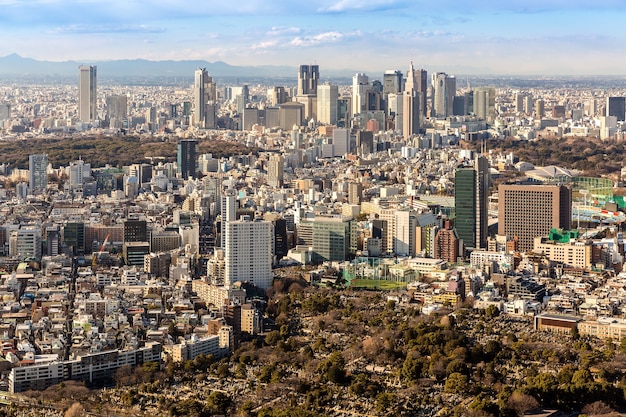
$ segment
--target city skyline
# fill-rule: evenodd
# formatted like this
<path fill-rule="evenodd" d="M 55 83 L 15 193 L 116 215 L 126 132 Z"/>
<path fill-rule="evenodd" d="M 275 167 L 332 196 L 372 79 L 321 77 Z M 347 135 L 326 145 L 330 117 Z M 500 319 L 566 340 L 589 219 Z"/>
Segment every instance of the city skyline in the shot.
<path fill-rule="evenodd" d="M 417 67 L 460 74 L 565 75 L 616 75 L 626 72 L 626 63 L 615 59 L 615 53 L 626 38 L 626 32 L 620 23 L 626 13 L 626 5 L 613 0 L 594 6 L 582 1 L 543 1 L 482 2 L 470 5 L 451 0 L 445 0 L 436 4 L 398 0 L 330 0 L 292 4 L 274 1 L 258 2 L 246 1 L 235 4 L 211 4 L 200 10 L 190 1 L 122 2 L 117 0 L 106 4 L 69 0 L 36 0 L 32 1 L 0 0 L 0 35 L 9 40 L 0 47 L 0 57 L 14 53 L 40 60 L 62 61 L 67 60 L 90 61 L 116 59 L 179 60 L 190 59 L 227 62 L 232 65 L 294 65 L 306 63 L 319 65 L 322 81 L 325 69 L 355 69 L 366 72 L 380 72 L 386 69 L 404 69 L 410 57 Z"/>

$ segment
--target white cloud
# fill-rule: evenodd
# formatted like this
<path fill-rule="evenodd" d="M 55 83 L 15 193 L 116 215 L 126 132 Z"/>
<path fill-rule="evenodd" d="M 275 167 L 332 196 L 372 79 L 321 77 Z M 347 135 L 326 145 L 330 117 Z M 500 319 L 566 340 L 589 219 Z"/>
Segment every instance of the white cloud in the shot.
<path fill-rule="evenodd" d="M 291 40 L 290 45 L 295 46 L 313 46 L 326 43 L 334 43 L 340 40 L 346 36 L 339 32 L 331 31 L 322 33 L 312 36 L 307 36 L 297 37 Z"/>
<path fill-rule="evenodd" d="M 266 40 L 268 41 L 263 41 L 258 43 L 252 44 L 251 49 L 255 50 L 266 49 L 271 48 L 278 45 L 280 41 L 274 40 Z"/>
<path fill-rule="evenodd" d="M 302 32 L 302 29 L 297 27 L 286 27 L 274 26 L 267 32 L 265 33 L 269 36 L 279 36 L 293 34 L 297 34 Z"/>
<path fill-rule="evenodd" d="M 384 9 L 391 9 L 405 6 L 405 2 L 396 0 L 339 0 L 339 1 L 326 7 L 322 7 L 318 9 L 318 12 L 341 12 L 358 10 L 365 11 Z"/>
<path fill-rule="evenodd" d="M 76 24 L 72 25 L 60 26 L 50 31 L 50 33 L 61 34 L 66 33 L 75 34 L 98 33 L 161 33 L 166 31 L 166 29 L 147 25 L 119 25 L 115 24 L 97 25 Z"/>

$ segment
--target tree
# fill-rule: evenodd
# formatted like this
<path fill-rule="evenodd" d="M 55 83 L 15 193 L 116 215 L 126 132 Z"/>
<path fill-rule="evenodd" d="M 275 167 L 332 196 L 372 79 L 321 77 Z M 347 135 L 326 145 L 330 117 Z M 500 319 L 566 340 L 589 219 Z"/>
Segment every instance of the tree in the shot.
<path fill-rule="evenodd" d="M 85 415 L 85 411 L 83 407 L 80 403 L 73 403 L 64 414 L 64 417 L 80 417 Z"/>
<path fill-rule="evenodd" d="M 319 363 L 316 371 L 320 374 L 322 381 L 327 382 L 333 382 L 339 384 L 344 383 L 346 374 L 345 367 L 345 361 L 340 352 L 333 352 L 329 357 Z"/>
<path fill-rule="evenodd" d="M 596 416 L 608 414 L 615 412 L 611 407 L 602 401 L 596 401 L 592 403 L 585 405 L 582 410 L 583 413 L 589 416 Z"/>
<path fill-rule="evenodd" d="M 499 316 L 500 312 L 500 310 L 494 305 L 489 305 L 485 311 L 485 313 L 486 317 L 490 319 Z"/>
<path fill-rule="evenodd" d="M 395 394 L 387 392 L 383 392 L 376 396 L 376 411 L 381 415 L 386 415 L 391 411 L 391 407 L 396 403 L 397 396 Z"/>
<path fill-rule="evenodd" d="M 417 381 L 422 375 L 422 364 L 419 359 L 408 355 L 404 362 L 401 370 L 401 374 L 402 378 L 408 381 Z"/>
<path fill-rule="evenodd" d="M 214 391 L 207 397 L 206 404 L 206 409 L 210 414 L 208 415 L 226 415 L 230 406 L 231 406 L 232 402 L 231 398 L 223 392 L 219 391 Z"/>
<path fill-rule="evenodd" d="M 519 391 L 514 391 L 511 395 L 507 401 L 507 406 L 512 410 L 520 417 L 524 416 L 525 412 L 538 408 L 539 404 L 535 398 L 529 395 L 523 393 Z"/>
<path fill-rule="evenodd" d="M 449 393 L 453 393 L 460 394 L 466 392 L 468 387 L 468 380 L 467 376 L 457 372 L 456 372 L 449 375 L 445 383 L 444 387 L 444 391 Z"/>

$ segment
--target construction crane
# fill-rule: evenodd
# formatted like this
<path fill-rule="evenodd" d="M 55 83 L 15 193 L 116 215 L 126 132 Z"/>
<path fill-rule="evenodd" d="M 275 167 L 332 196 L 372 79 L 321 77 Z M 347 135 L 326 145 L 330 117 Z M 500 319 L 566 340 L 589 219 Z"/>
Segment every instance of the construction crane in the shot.
<path fill-rule="evenodd" d="M 110 232 L 105 238 L 105 239 L 99 251 L 94 253 L 92 257 L 92 269 L 97 267 L 102 257 L 108 256 L 108 252 L 104 250 L 110 238 Z"/>

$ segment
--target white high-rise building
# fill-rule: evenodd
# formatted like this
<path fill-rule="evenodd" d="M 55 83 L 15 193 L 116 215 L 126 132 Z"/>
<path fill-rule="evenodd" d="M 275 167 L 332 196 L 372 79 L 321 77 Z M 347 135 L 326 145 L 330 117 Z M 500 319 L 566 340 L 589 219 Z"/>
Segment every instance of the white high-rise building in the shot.
<path fill-rule="evenodd" d="M 221 205 L 220 209 L 221 217 L 221 235 L 222 248 L 225 248 L 227 229 L 226 225 L 230 222 L 236 220 L 236 213 L 237 199 L 235 191 L 231 189 L 227 189 L 221 197 Z"/>
<path fill-rule="evenodd" d="M 395 227 L 393 241 L 393 249 L 395 254 L 401 256 L 415 256 L 416 246 L 417 214 L 411 210 L 405 209 L 395 210 Z"/>
<path fill-rule="evenodd" d="M 30 225 L 23 225 L 18 229 L 10 232 L 9 243 L 9 255 L 18 257 L 22 260 L 29 258 L 41 259 L 42 251 L 42 234 L 40 226 Z"/>
<path fill-rule="evenodd" d="M 270 287 L 273 279 L 272 266 L 272 252 L 274 245 L 274 236 L 273 223 L 269 221 L 258 220 L 252 221 L 250 216 L 244 216 L 239 220 L 226 222 L 225 249 L 225 285 L 229 287 L 236 281 L 249 282 L 260 288 L 265 289 Z"/>
<path fill-rule="evenodd" d="M 86 123 L 97 119 L 97 66 L 79 66 L 79 100 L 78 117 L 81 122 Z"/>
<path fill-rule="evenodd" d="M 317 87 L 317 111 L 318 123 L 334 125 L 337 123 L 337 101 L 339 97 L 338 86 L 334 85 L 330 85 L 330 83 L 325 83 Z"/>
<path fill-rule="evenodd" d="M 70 163 L 70 165 L 66 168 L 66 172 L 69 178 L 69 182 L 71 186 L 76 186 L 84 184 L 84 178 L 89 178 L 91 175 L 91 165 L 79 159 Z"/>
<path fill-rule="evenodd" d="M 456 91 L 456 78 L 453 76 L 449 76 L 445 73 L 437 73 L 433 75 L 433 91 L 434 89 L 433 97 L 433 112 L 435 117 L 445 118 L 453 113 L 453 102 Z"/>
<path fill-rule="evenodd" d="M 367 91 L 369 88 L 369 80 L 368 76 L 362 73 L 358 73 L 353 76 L 352 91 L 352 115 L 356 115 L 367 109 L 366 108 L 367 102 Z"/>

